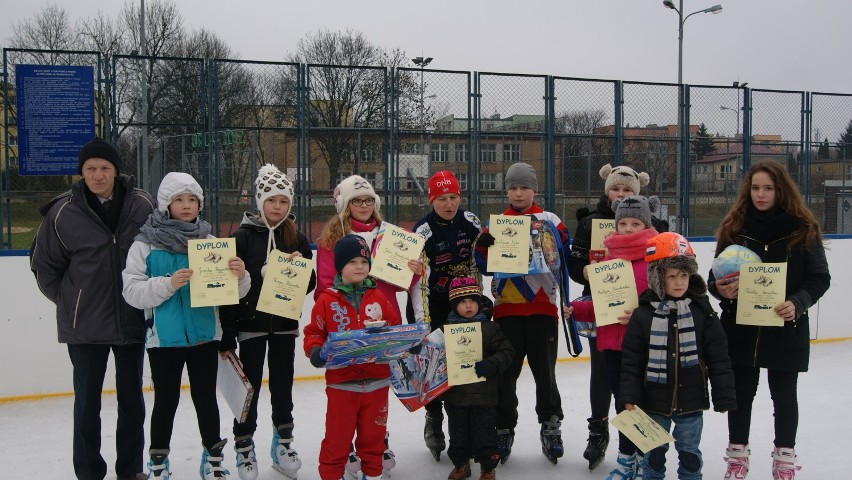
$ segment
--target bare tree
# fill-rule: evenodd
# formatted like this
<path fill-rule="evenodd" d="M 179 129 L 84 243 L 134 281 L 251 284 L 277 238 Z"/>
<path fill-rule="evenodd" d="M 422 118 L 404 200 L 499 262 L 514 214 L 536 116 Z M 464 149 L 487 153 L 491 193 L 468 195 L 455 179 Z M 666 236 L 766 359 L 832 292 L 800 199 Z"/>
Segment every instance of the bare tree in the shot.
<path fill-rule="evenodd" d="M 597 160 L 593 164 L 592 160 L 607 151 L 608 141 L 595 136 L 595 130 L 605 124 L 608 120 L 608 114 L 602 110 L 583 110 L 581 111 L 565 111 L 556 117 L 554 127 L 561 153 L 559 159 L 562 163 L 562 167 L 559 171 L 561 178 L 561 190 L 566 191 L 579 188 L 577 178 L 587 179 L 596 177 L 595 173 L 603 161 Z"/>
<path fill-rule="evenodd" d="M 42 52 L 32 52 L 20 53 L 13 58 L 13 63 L 31 63 L 49 65 L 70 65 L 75 64 L 77 59 L 73 56 L 58 51 L 79 49 L 79 43 L 68 13 L 64 7 L 54 4 L 48 4 L 32 17 L 12 24 L 11 48 L 42 50 Z"/>
<path fill-rule="evenodd" d="M 400 92 L 393 92 L 387 68 L 401 66 L 408 62 L 405 53 L 399 49 L 385 50 L 369 42 L 361 32 L 351 30 L 334 32 L 326 30 L 321 30 L 304 38 L 297 43 L 295 53 L 289 55 L 288 61 L 309 64 L 307 78 L 310 99 L 307 120 L 312 128 L 317 129 L 313 138 L 329 168 L 328 188 L 334 187 L 341 167 L 351 161 L 357 155 L 357 130 L 390 127 L 390 103 L 395 93 L 402 105 L 399 110 L 408 112 L 408 118 L 420 109 L 410 107 L 413 102 L 411 92 L 420 83 L 415 81 L 411 72 L 401 72 L 399 83 Z M 295 79 L 284 79 L 278 92 L 292 95 Z"/>

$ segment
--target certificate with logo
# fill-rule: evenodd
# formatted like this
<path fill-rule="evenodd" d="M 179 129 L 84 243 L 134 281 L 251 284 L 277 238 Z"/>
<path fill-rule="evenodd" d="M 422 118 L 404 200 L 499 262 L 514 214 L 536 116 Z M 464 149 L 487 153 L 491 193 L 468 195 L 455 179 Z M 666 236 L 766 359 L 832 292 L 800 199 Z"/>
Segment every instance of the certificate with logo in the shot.
<path fill-rule="evenodd" d="M 638 295 L 631 261 L 622 259 L 614 259 L 609 261 L 588 265 L 588 270 L 591 293 L 597 326 L 602 326 L 617 323 L 619 316 L 623 316 L 626 310 L 635 309 L 638 305 Z"/>
<path fill-rule="evenodd" d="M 593 219 L 591 222 L 591 231 L 590 256 L 592 251 L 602 251 L 606 252 L 606 248 L 603 241 L 609 236 L 616 231 L 616 222 L 612 219 Z"/>
<path fill-rule="evenodd" d="M 772 326 L 782 327 L 785 321 L 773 309 L 785 301 L 787 263 L 749 263 L 740 266 L 740 271 L 737 307 L 736 323 L 741 325 Z"/>
<path fill-rule="evenodd" d="M 228 262 L 231 258 L 236 257 L 236 249 L 235 238 L 210 238 L 208 239 L 190 239 L 188 245 L 188 255 L 189 267 L 193 272 L 189 282 L 191 307 L 230 305 L 239 303 L 238 281 L 237 276 L 228 268 Z"/>
<path fill-rule="evenodd" d="M 472 322 L 474 323 L 445 324 L 444 329 L 445 348 L 446 352 L 448 382 L 449 386 L 474 383 L 485 381 L 485 377 L 477 377 L 475 370 L 475 363 L 483 359 L 483 352 L 481 322 Z"/>
<path fill-rule="evenodd" d="M 421 235 L 410 232 L 387 222 L 383 222 L 377 234 L 376 246 L 372 254 L 372 266 L 370 275 L 386 282 L 404 289 L 409 289 L 414 274 L 408 266 L 410 260 L 419 259 L 425 244 L 425 240 Z"/>
<path fill-rule="evenodd" d="M 273 249 L 269 254 L 267 268 L 258 300 L 257 310 L 279 316 L 292 319 L 300 319 L 308 287 L 314 266 L 314 260 L 299 256 L 289 259 L 290 254 Z"/>
<path fill-rule="evenodd" d="M 673 437 L 655 421 L 637 406 L 632 411 L 624 410 L 612 419 L 611 423 L 643 452 L 647 453 L 657 447 L 674 441 Z"/>
<path fill-rule="evenodd" d="M 489 232 L 495 239 L 495 244 L 488 248 L 487 271 L 494 273 L 527 274 L 529 269 L 530 237 L 531 233 L 531 217 L 525 216 L 490 215 Z"/>

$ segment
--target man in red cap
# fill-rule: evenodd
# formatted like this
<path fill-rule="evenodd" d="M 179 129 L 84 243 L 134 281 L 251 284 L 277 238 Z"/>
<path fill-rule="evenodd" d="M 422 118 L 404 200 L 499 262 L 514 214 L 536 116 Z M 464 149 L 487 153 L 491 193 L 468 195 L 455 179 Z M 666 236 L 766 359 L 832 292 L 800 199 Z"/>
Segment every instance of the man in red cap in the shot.
<path fill-rule="evenodd" d="M 434 173 L 428 181 L 428 200 L 433 209 L 415 224 L 414 231 L 427 238 L 422 256 L 424 271 L 420 281 L 411 288 L 407 313 L 409 322 L 429 322 L 433 331 L 444 324 L 450 312 L 449 290 L 451 278 L 462 276 L 474 277 L 481 286 L 481 277 L 473 260 L 473 245 L 481 230 L 481 224 L 476 214 L 460 209 L 461 195 L 459 183 L 452 172 L 446 170 Z M 426 405 L 426 421 L 424 436 L 427 446 L 437 460 L 446 446 L 442 425 L 443 419 L 442 402 L 434 400 Z"/>

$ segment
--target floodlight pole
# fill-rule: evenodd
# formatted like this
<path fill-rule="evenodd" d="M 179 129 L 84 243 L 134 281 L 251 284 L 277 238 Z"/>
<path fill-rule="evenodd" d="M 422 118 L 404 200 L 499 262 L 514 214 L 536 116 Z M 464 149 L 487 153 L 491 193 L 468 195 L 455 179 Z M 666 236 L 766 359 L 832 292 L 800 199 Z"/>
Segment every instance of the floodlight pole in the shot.
<path fill-rule="evenodd" d="M 683 17 L 683 0 L 679 0 L 679 7 L 675 7 L 673 0 L 664 0 L 663 5 L 667 8 L 674 10 L 678 15 L 679 26 L 678 35 L 678 108 L 676 132 L 677 136 L 676 163 L 676 192 L 678 200 L 678 213 L 675 231 L 684 235 L 688 235 L 688 215 L 683 215 L 688 209 L 688 203 L 683 183 L 684 171 L 688 172 L 683 165 L 683 152 L 685 148 L 683 138 L 684 98 L 684 89 L 682 75 L 683 53 L 683 30 L 685 22 L 690 16 L 699 13 L 712 13 L 717 14 L 722 11 L 722 6 L 718 4 L 708 8 L 690 13 Z M 688 159 L 688 152 L 686 158 Z"/>

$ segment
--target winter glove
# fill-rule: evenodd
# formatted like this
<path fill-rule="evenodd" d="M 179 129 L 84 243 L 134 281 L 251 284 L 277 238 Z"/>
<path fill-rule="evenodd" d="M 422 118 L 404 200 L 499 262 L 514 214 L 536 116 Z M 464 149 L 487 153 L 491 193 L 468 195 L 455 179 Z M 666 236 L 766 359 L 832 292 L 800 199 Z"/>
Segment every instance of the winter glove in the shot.
<path fill-rule="evenodd" d="M 423 344 L 422 343 L 418 343 L 417 345 L 409 349 L 408 352 L 411 354 L 416 355 L 420 353 L 422 349 Z"/>
<path fill-rule="evenodd" d="M 326 365 L 327 361 L 321 356 L 320 352 L 321 348 L 316 346 L 311 349 L 310 358 L 310 364 L 317 368 L 322 368 Z"/>
<path fill-rule="evenodd" d="M 498 368 L 494 363 L 483 360 L 475 363 L 474 368 L 475 372 L 478 377 L 484 377 L 487 379 L 495 378 L 498 373 Z"/>
<path fill-rule="evenodd" d="M 222 339 L 221 339 L 219 347 L 219 351 L 222 352 L 233 351 L 237 349 L 237 341 L 235 337 L 227 336 L 227 337 L 223 335 Z"/>
<path fill-rule="evenodd" d="M 495 243 L 495 237 L 488 232 L 481 233 L 476 241 L 475 248 L 480 249 L 487 249 Z"/>

